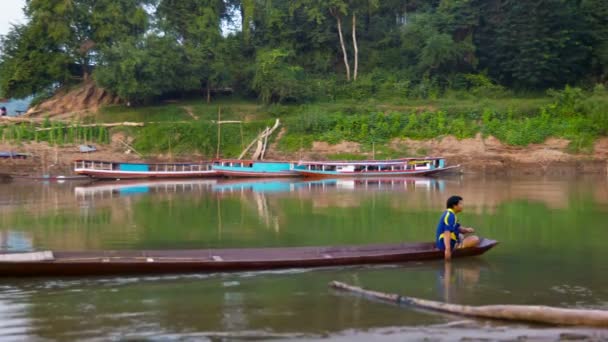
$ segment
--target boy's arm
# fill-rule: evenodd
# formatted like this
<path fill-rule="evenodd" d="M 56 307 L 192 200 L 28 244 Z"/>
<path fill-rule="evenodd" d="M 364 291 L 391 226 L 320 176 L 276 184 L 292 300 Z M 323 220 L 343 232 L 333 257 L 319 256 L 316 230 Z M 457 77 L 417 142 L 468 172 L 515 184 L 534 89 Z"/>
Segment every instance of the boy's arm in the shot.
<path fill-rule="evenodd" d="M 476 231 L 473 228 L 469 227 L 459 227 L 459 232 L 464 234 L 469 233 L 473 233 Z"/>

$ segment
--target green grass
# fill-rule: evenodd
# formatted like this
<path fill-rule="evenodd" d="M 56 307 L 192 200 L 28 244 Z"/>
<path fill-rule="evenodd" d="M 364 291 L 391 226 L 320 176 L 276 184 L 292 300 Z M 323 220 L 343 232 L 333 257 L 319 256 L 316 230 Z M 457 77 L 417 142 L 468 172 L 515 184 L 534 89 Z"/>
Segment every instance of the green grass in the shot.
<path fill-rule="evenodd" d="M 221 120 L 242 120 L 263 119 L 271 117 L 271 114 L 262 106 L 253 101 L 232 100 L 226 99 L 221 99 L 208 104 L 201 100 L 188 100 L 173 102 L 168 102 L 161 105 L 133 107 L 128 107 L 121 105 L 117 105 L 107 106 L 100 109 L 93 119 L 97 122 L 121 122 L 125 121 L 142 122 L 183 121 L 194 121 L 196 116 L 200 120 L 217 120 L 218 116 L 218 109 L 221 109 Z"/>

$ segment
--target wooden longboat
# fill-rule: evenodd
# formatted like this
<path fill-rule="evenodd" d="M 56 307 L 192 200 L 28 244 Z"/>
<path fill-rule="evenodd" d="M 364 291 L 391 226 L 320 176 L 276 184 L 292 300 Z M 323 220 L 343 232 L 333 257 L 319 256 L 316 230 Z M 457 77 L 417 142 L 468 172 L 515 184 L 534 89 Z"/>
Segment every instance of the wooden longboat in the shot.
<path fill-rule="evenodd" d="M 423 158 L 407 158 L 392 160 L 339 161 L 301 161 L 296 164 L 294 171 L 306 177 L 314 177 L 318 178 L 327 177 L 391 177 L 414 176 L 423 176 L 435 174 L 445 171 L 459 169 L 460 165 L 446 166 L 444 158 L 436 157 L 425 157 Z"/>
<path fill-rule="evenodd" d="M 303 268 L 366 264 L 395 263 L 439 259 L 443 259 L 443 252 L 435 248 L 434 243 L 401 243 L 352 246 L 319 247 L 267 248 L 223 249 L 150 251 L 123 251 L 41 252 L 0 254 L 0 277 L 53 276 L 84 276 L 107 275 L 217 272 L 290 268 Z M 493 247 L 499 242 L 483 238 L 477 247 L 454 250 L 453 257 L 460 257 L 480 255 Z"/>
<path fill-rule="evenodd" d="M 223 159 L 214 162 L 212 168 L 216 172 L 221 175 L 228 177 L 270 178 L 287 177 L 297 177 L 301 176 L 299 173 L 294 171 L 295 163 L 286 161 L 275 161 L 241 160 Z"/>
<path fill-rule="evenodd" d="M 212 168 L 212 162 L 192 163 L 137 163 L 115 162 L 88 160 L 76 160 L 74 163 L 74 171 L 76 174 L 83 175 L 98 179 L 132 179 L 155 178 L 191 178 L 216 176 L 218 174 Z"/>

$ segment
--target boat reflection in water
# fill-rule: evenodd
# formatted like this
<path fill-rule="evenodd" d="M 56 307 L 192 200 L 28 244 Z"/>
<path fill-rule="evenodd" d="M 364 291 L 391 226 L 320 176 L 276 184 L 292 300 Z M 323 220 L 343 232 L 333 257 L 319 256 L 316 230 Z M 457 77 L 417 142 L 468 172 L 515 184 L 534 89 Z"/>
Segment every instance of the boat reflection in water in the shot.
<path fill-rule="evenodd" d="M 106 182 L 97 182 L 84 186 L 78 186 L 73 189 L 77 199 L 103 199 L 153 193 L 174 193 L 197 192 L 208 191 L 217 181 L 214 179 L 187 179 L 183 180 L 139 180 Z"/>
<path fill-rule="evenodd" d="M 222 193 L 232 193 L 251 192 L 266 193 L 289 192 L 315 192 L 352 190 L 357 191 L 381 191 L 385 190 L 396 191 L 412 191 L 416 190 L 435 191 L 444 192 L 446 180 L 429 178 L 419 178 L 403 177 L 401 178 L 354 178 L 324 179 L 308 181 L 301 180 L 273 179 L 263 179 L 243 181 L 219 181 L 212 186 L 213 190 Z"/>
<path fill-rule="evenodd" d="M 94 198 L 109 198 L 127 196 L 148 193 L 175 193 L 184 192 L 211 191 L 221 193 L 240 193 L 244 192 L 271 193 L 302 191 L 362 190 L 367 191 L 375 190 L 408 191 L 416 190 L 445 191 L 445 180 L 429 178 L 372 178 L 358 179 L 354 178 L 326 179 L 307 181 L 296 179 L 278 179 L 270 178 L 267 179 L 227 180 L 205 179 L 174 180 L 158 181 L 151 180 L 104 182 L 96 182 L 88 185 L 75 187 L 74 191 L 77 198 L 81 199 Z"/>

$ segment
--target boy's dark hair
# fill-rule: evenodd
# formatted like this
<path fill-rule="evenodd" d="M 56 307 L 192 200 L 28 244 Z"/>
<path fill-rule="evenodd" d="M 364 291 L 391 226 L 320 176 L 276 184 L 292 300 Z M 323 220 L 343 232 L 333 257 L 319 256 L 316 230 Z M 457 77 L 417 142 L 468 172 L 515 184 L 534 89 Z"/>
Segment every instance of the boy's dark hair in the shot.
<path fill-rule="evenodd" d="M 452 196 L 447 200 L 446 207 L 449 209 L 453 208 L 454 206 L 458 205 L 459 202 L 463 200 L 463 198 L 459 196 Z"/>

